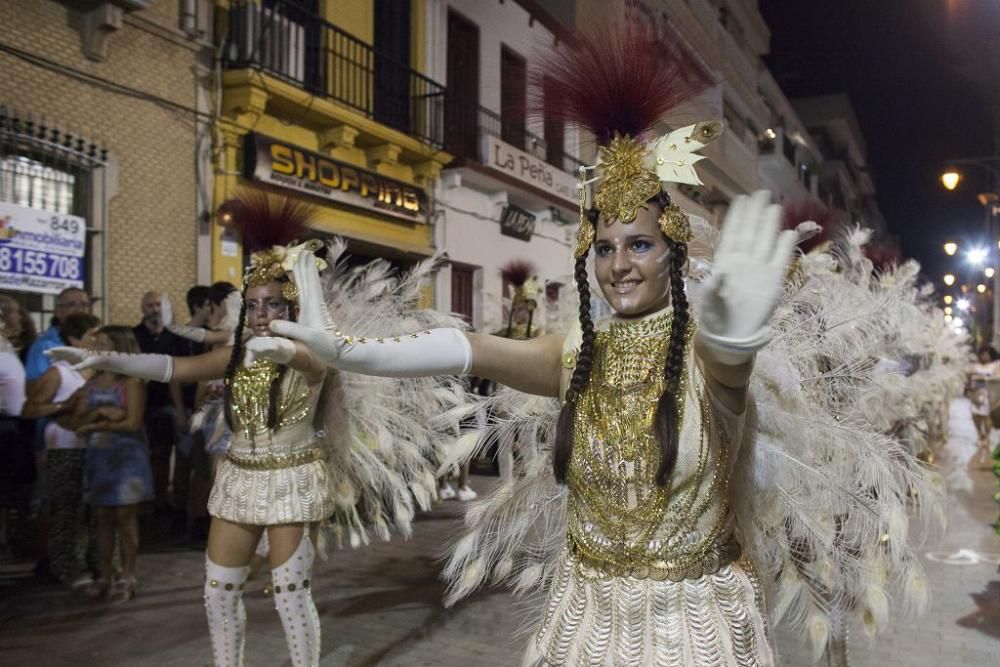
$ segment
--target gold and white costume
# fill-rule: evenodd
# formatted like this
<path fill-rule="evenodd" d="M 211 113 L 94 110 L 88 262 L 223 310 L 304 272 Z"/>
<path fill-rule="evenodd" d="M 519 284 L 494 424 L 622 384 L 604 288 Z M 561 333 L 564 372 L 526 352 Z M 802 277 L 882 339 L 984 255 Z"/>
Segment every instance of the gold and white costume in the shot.
<path fill-rule="evenodd" d="M 575 443 L 567 483 L 567 543 L 553 574 L 542 621 L 525 657 L 525 665 L 690 665 L 765 666 L 773 664 L 766 627 L 762 594 L 751 565 L 741 558 L 730 509 L 729 481 L 741 437 L 743 419 L 715 402 L 695 361 L 689 355 L 677 465 L 667 488 L 654 484 L 660 455 L 652 424 L 657 402 L 664 386 L 663 371 L 668 344 L 671 314 L 669 309 L 637 322 L 614 321 L 607 330 L 598 333 L 590 382 L 577 401 Z"/>
<path fill-rule="evenodd" d="M 286 369 L 277 393 L 276 412 L 277 421 L 274 430 L 268 428 L 269 387 L 278 376 L 279 367 L 272 362 L 258 360 L 249 368 L 239 367 L 231 384 L 234 431 L 230 448 L 220 467 L 208 504 L 211 516 L 236 523 L 254 525 L 270 525 L 319 522 L 333 514 L 334 505 L 326 450 L 314 422 L 322 382 L 310 387 L 301 373 L 291 369 Z"/>

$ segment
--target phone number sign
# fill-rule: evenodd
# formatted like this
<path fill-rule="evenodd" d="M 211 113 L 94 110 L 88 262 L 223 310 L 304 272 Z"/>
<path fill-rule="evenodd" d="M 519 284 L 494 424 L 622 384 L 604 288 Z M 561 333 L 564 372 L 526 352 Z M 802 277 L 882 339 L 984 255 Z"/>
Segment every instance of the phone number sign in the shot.
<path fill-rule="evenodd" d="M 69 287 L 84 288 L 84 262 L 86 242 L 86 222 L 80 217 L 0 202 L 0 289 L 39 293 L 55 294 Z"/>

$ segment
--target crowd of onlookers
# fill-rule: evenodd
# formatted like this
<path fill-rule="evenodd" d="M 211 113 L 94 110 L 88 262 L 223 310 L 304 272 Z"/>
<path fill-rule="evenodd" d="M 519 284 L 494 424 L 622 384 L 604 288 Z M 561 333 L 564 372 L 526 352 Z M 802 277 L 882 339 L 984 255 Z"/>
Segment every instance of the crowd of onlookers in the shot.
<path fill-rule="evenodd" d="M 201 354 L 206 346 L 168 331 L 170 304 L 161 292 L 150 291 L 141 298 L 141 320 L 136 326 L 106 325 L 91 313 L 91 297 L 81 289 L 65 289 L 56 298 L 50 325 L 40 335 L 23 305 L 10 296 L 0 295 L 0 559 L 15 557 L 33 559 L 37 578 L 61 582 L 90 596 L 129 600 L 135 593 L 140 513 L 152 515 L 172 537 L 202 547 L 208 531 L 207 503 L 214 464 L 201 429 L 191 429 L 191 417 L 204 402 L 218 399 L 221 386 L 148 382 L 91 369 L 79 371 L 63 361 L 52 362 L 44 352 L 56 346 L 73 346 L 104 351 L 157 353 L 181 356 Z M 215 329 L 224 321 L 226 297 L 237 288 L 223 281 L 210 286 L 196 286 L 187 291 L 188 327 Z"/>

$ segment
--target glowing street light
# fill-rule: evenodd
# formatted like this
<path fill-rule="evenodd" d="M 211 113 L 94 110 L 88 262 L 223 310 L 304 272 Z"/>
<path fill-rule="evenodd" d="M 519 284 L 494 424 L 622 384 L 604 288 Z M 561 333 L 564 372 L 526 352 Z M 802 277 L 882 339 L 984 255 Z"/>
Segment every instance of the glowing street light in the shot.
<path fill-rule="evenodd" d="M 952 274 L 945 274 L 943 278 L 945 285 L 950 286 L 954 285 L 955 281 L 955 276 Z"/>
<path fill-rule="evenodd" d="M 985 284 L 978 284 L 976 288 L 977 290 L 980 294 L 984 294 L 985 293 L 987 288 Z"/>
<path fill-rule="evenodd" d="M 967 258 L 970 263 L 974 265 L 982 264 L 988 256 L 988 251 L 984 248 L 979 247 L 971 250 L 967 253 Z"/>
<path fill-rule="evenodd" d="M 956 305 L 959 310 L 963 311 L 967 311 L 970 307 L 970 303 L 966 298 L 962 298 L 957 301 Z"/>
<path fill-rule="evenodd" d="M 993 278 L 995 274 L 995 269 L 992 267 L 989 267 L 985 268 L 984 273 L 986 278 Z"/>
<path fill-rule="evenodd" d="M 944 187 L 950 191 L 953 191 L 958 185 L 961 179 L 961 174 L 952 168 L 941 174 L 941 180 Z"/>
<path fill-rule="evenodd" d="M 953 242 L 946 242 L 943 247 L 945 254 L 952 257 L 956 253 L 958 248 L 957 243 Z"/>
<path fill-rule="evenodd" d="M 954 318 L 950 315 L 945 315 L 945 318 L 944 318 L 946 322 L 951 322 L 953 319 Z"/>
<path fill-rule="evenodd" d="M 949 316 L 953 314 L 953 310 L 951 306 L 948 306 L 944 308 L 944 313 Z"/>
<path fill-rule="evenodd" d="M 944 298 L 944 303 L 947 304 L 951 304 L 953 301 L 953 297 L 950 295 L 945 295 Z"/>

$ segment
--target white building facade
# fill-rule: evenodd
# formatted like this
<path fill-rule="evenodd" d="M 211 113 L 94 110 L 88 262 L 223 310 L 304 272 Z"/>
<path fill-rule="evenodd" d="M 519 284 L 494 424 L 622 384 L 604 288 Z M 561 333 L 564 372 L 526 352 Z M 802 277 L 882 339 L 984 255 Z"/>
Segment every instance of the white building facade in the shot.
<path fill-rule="evenodd" d="M 437 308 L 463 314 L 477 331 L 499 331 L 506 323 L 506 290 L 500 270 L 513 259 L 533 264 L 540 285 L 547 287 L 548 299 L 540 295 L 534 323 L 545 328 L 546 318 L 556 316 L 546 305 L 557 302 L 559 289 L 571 289 L 572 247 L 578 213 L 576 189 L 579 142 L 576 132 L 561 125 L 549 125 L 526 118 L 525 110 L 540 91 L 529 90 L 529 73 L 539 57 L 559 45 L 562 28 L 550 15 L 531 2 L 466 0 L 427 0 L 428 72 L 433 79 L 445 82 L 448 90 L 445 149 L 455 157 L 435 186 L 433 203 L 436 247 L 446 250 L 450 262 L 439 272 L 435 289 Z"/>

